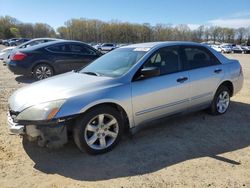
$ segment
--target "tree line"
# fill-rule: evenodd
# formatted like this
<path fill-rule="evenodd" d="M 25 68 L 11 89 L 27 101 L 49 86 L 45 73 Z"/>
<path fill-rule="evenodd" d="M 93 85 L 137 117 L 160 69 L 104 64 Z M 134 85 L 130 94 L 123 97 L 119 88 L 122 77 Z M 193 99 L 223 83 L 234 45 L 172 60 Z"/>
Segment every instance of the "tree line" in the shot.
<path fill-rule="evenodd" d="M 140 24 L 136 24 L 125 22 L 114 21 L 106 22 L 95 19 L 87 19 L 83 18 L 77 19 L 71 19 L 65 22 L 64 26 L 59 27 L 56 31 L 52 27 L 45 23 L 37 23 L 33 24 L 21 22 L 14 18 L 9 16 L 2 16 L 0 19 L 0 38 L 22 37 L 25 38 L 52 37 L 83 41 L 89 43 L 93 42 L 96 43 L 110 42 L 119 43 L 132 43 L 156 41 L 184 41 L 205 42 L 209 41 L 227 43 L 234 43 L 238 44 L 247 43 L 250 45 L 250 28 L 246 28 L 242 27 L 237 29 L 217 26 L 206 26 L 202 25 L 195 29 L 190 29 L 189 25 L 181 24 L 176 26 L 169 24 L 157 24 L 153 26 L 148 23 Z"/>
<path fill-rule="evenodd" d="M 19 21 L 15 18 L 8 16 L 1 16 L 0 19 L 0 39 L 19 38 L 30 38 L 49 37 L 56 37 L 56 33 L 54 29 L 49 25 L 45 23 L 37 23 L 33 24 L 29 23 L 24 23 Z"/>

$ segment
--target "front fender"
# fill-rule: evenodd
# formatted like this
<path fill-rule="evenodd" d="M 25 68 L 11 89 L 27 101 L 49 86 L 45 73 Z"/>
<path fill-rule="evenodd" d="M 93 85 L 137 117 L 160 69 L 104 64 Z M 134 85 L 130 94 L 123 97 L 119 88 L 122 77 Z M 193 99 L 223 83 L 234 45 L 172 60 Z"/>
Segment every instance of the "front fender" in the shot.
<path fill-rule="evenodd" d="M 129 84 L 124 84 L 109 88 L 107 88 L 87 93 L 74 97 L 68 99 L 63 105 L 60 110 L 57 114 L 55 118 L 62 118 L 68 116 L 76 115 L 81 114 L 85 112 L 89 109 L 97 105 L 103 104 L 106 103 L 111 103 L 116 104 L 123 108 L 127 115 L 129 120 L 130 126 L 133 127 L 134 125 L 133 113 L 131 99 L 131 85 Z"/>

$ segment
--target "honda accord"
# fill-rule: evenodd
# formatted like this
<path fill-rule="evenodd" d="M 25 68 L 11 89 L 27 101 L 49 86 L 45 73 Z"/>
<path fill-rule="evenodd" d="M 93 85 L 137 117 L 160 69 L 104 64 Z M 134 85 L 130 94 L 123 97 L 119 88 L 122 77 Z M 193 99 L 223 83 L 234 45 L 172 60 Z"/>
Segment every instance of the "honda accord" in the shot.
<path fill-rule="evenodd" d="M 213 115 L 223 115 L 230 106 L 230 98 L 242 89 L 243 77 L 241 65 L 237 60 L 232 60 L 225 57 L 211 48 L 200 44 L 188 42 L 154 42 L 150 43 L 136 44 L 122 47 L 102 56 L 84 68 L 78 71 L 73 71 L 37 82 L 16 91 L 9 99 L 8 124 L 12 133 L 22 134 L 37 140 L 40 146 L 64 145 L 68 140 L 68 133 L 72 133 L 75 143 L 80 150 L 93 154 L 103 153 L 112 149 L 119 141 L 125 130 L 133 130 L 140 125 L 164 117 L 183 114 L 188 112 L 206 109 Z"/>

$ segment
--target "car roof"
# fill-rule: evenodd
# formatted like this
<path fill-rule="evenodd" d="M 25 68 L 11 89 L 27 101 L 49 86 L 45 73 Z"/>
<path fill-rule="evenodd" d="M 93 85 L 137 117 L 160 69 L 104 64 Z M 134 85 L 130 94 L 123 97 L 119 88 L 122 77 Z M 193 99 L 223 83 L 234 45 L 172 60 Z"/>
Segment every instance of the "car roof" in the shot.
<path fill-rule="evenodd" d="M 162 42 L 152 42 L 142 43 L 134 44 L 126 46 L 120 47 L 123 48 L 151 48 L 164 46 L 181 45 L 189 45 L 204 46 L 204 45 L 199 43 L 193 42 L 177 41 L 166 41 Z"/>
<path fill-rule="evenodd" d="M 30 50 L 34 50 L 47 47 L 58 44 L 73 44 L 71 43 L 80 44 L 86 45 L 88 44 L 79 41 L 69 40 L 58 40 L 54 41 L 51 41 L 44 43 L 39 44 L 25 48 L 22 50 L 26 50 L 26 49 L 30 51 Z"/>
<path fill-rule="evenodd" d="M 44 40 L 52 40 L 53 41 L 57 40 L 61 40 L 63 39 L 51 38 L 36 38 L 32 39 L 26 42 L 19 45 L 18 47 L 26 45 L 35 41 Z"/>

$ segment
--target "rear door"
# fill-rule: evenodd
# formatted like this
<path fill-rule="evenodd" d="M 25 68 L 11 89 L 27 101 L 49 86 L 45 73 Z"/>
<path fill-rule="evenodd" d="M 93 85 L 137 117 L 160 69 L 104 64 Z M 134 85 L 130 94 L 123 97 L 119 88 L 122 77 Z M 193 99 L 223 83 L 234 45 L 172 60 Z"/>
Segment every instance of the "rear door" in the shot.
<path fill-rule="evenodd" d="M 219 61 L 207 48 L 200 46 L 182 46 L 182 59 L 185 69 L 189 70 L 189 74 L 191 83 L 191 97 L 190 104 L 191 106 L 208 105 L 212 100 L 215 92 L 220 82 L 224 75 L 224 72 L 222 64 Z"/>
<path fill-rule="evenodd" d="M 58 44 L 45 48 L 51 53 L 46 54 L 47 57 L 50 61 L 56 72 L 57 73 L 61 73 L 66 72 L 72 70 L 71 67 L 72 58 L 69 52 L 68 45 L 66 44 Z"/>
<path fill-rule="evenodd" d="M 186 109 L 189 103 L 190 93 L 190 82 L 188 72 L 184 70 L 180 60 L 179 46 L 173 47 L 166 47 L 159 50 L 154 53 L 145 63 L 137 73 L 132 83 L 132 102 L 134 114 L 134 118 L 136 125 L 152 119 L 158 118 L 162 116 L 173 114 Z M 161 70 L 161 75 L 145 79 L 137 79 L 136 76 L 140 74 L 140 70 L 147 67 L 157 67 Z"/>

